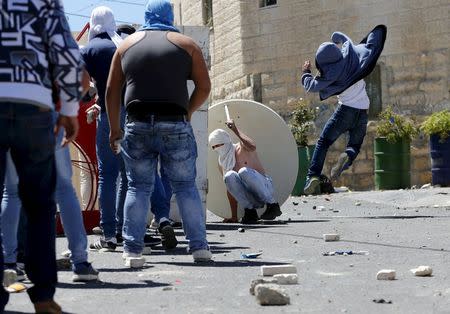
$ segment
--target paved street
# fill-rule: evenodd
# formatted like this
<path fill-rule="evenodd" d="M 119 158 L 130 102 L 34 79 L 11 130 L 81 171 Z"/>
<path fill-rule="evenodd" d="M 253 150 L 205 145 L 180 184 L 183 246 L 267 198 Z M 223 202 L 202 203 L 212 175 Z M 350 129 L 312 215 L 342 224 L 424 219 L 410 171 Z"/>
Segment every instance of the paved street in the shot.
<path fill-rule="evenodd" d="M 434 188 L 422 190 L 379 191 L 338 193 L 327 196 L 289 198 L 282 208 L 284 212 L 279 221 L 246 227 L 243 233 L 236 231 L 243 225 L 218 223 L 222 220 L 208 212 L 208 236 L 214 256 L 215 263 L 198 265 L 192 263 L 192 257 L 186 254 L 186 242 L 182 241 L 174 253 L 166 254 L 159 246 L 148 256 L 145 270 L 133 271 L 124 267 L 121 257 L 121 249 L 114 253 L 90 253 L 90 259 L 101 272 L 101 282 L 88 284 L 72 283 L 70 271 L 59 272 L 60 284 L 55 298 L 67 313 L 284 313 L 450 313 L 450 188 Z M 260 265 L 291 263 L 296 265 L 299 277 L 299 285 L 284 286 L 291 298 L 291 305 L 279 307 L 262 307 L 248 291 L 252 280 L 259 278 Z M 12 295 L 6 313 L 31 313 L 33 309 L 26 293 Z M 413 276 L 409 270 L 420 265 L 430 265 L 433 269 L 433 276 L 422 278 Z M 339 256 L 322 256 L 322 252 L 339 250 L 369 251 L 369 255 Z M 376 281 L 376 273 L 382 269 L 396 269 L 397 281 Z M 323 233 L 338 233 L 342 237 L 340 242 L 323 242 Z M 241 258 L 241 253 L 264 252 L 258 259 L 246 260 Z M 66 238 L 58 238 L 58 252 L 66 249 Z M 392 300 L 392 304 L 375 304 L 372 299 Z M 325 206 L 322 212 L 312 206 Z M 89 236 L 89 241 L 93 242 L 96 236 Z M 180 240 L 184 240 L 179 229 Z"/>

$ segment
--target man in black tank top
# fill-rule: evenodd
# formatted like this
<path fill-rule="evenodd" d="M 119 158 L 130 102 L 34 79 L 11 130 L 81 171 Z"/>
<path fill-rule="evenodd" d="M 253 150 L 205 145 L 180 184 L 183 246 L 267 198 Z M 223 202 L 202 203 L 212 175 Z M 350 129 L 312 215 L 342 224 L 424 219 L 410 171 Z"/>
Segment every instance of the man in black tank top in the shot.
<path fill-rule="evenodd" d="M 147 214 L 149 206 L 149 197 L 153 191 L 158 157 L 169 179 L 176 197 L 190 251 L 195 261 L 208 261 L 212 258 L 206 238 L 205 213 L 195 182 L 197 150 L 196 143 L 190 121 L 191 116 L 206 100 L 210 91 L 210 81 L 207 68 L 200 49 L 192 39 L 179 33 L 173 25 L 173 13 L 171 3 L 166 0 L 149 0 L 146 6 L 145 23 L 142 30 L 128 37 L 116 52 L 113 58 L 106 91 L 106 107 L 111 128 L 110 143 L 112 149 L 117 151 L 122 135 L 119 122 L 121 87 L 126 85 L 125 104 L 127 113 L 126 118 L 125 132 L 121 146 L 121 153 L 125 162 L 129 184 L 124 210 L 124 225 L 123 229 L 125 266 L 142 267 L 145 262 L 142 254 Z M 187 80 L 193 80 L 195 88 L 190 98 L 187 87 Z"/>

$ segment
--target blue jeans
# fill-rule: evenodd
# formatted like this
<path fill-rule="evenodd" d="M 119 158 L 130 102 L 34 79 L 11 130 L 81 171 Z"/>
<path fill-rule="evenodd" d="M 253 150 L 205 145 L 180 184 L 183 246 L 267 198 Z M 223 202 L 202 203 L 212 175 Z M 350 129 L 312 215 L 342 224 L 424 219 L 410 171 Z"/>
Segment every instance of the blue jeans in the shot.
<path fill-rule="evenodd" d="M 96 145 L 96 150 L 98 162 L 99 180 L 99 203 L 101 218 L 100 223 L 104 233 L 105 238 L 110 238 L 121 232 L 123 223 L 123 210 L 126 194 L 128 182 L 122 157 L 113 153 L 109 144 L 109 124 L 106 112 L 102 112 L 99 116 L 97 124 Z M 124 110 L 122 107 L 121 116 L 121 125 L 123 125 L 124 119 Z M 116 185 L 119 180 L 119 186 Z"/>
<path fill-rule="evenodd" d="M 74 265 L 87 261 L 87 239 L 82 217 L 81 208 L 75 191 L 72 184 L 72 168 L 69 147 L 59 147 L 65 131 L 62 128 L 57 136 L 55 153 L 56 175 L 56 183 L 55 198 L 59 207 L 61 219 L 71 252 L 71 260 Z M 17 241 L 17 233 L 20 215 L 21 203 L 18 194 L 18 179 L 15 167 L 9 154 L 8 154 L 6 171 L 5 186 L 2 203 L 2 234 L 4 239 L 3 246 L 5 257 L 5 263 L 15 263 L 17 250 L 18 246 Z"/>
<path fill-rule="evenodd" d="M 159 223 L 162 218 L 169 218 L 170 208 L 170 199 L 167 200 L 165 189 L 162 179 L 156 171 L 153 194 L 152 192 L 151 196 L 151 211 L 155 217 L 155 221 Z"/>
<path fill-rule="evenodd" d="M 340 104 L 326 124 L 316 145 L 308 172 L 308 177 L 317 176 L 321 175 L 327 152 L 329 148 L 337 139 L 342 133 L 349 132 L 349 138 L 345 152 L 349 155 L 349 166 L 351 165 L 358 155 L 365 136 L 367 128 L 368 117 L 367 110 L 358 109 Z"/>
<path fill-rule="evenodd" d="M 192 128 L 189 122 L 151 122 L 130 122 L 126 124 L 124 141 L 122 143 L 122 151 L 127 171 L 129 185 L 124 210 L 124 224 L 123 228 L 124 246 L 124 251 L 134 253 L 141 253 L 144 246 L 143 240 L 146 229 L 146 219 L 149 206 L 150 197 L 154 187 L 158 156 L 160 157 L 161 164 L 170 182 L 176 197 L 181 216 L 186 237 L 189 241 L 190 252 L 203 249 L 208 249 L 208 244 L 206 238 L 205 213 L 195 181 L 196 175 L 196 168 L 197 148 Z"/>
<path fill-rule="evenodd" d="M 267 175 L 263 175 L 257 171 L 251 168 L 243 167 L 238 172 L 231 170 L 224 175 L 224 181 L 228 191 L 237 201 L 241 208 L 254 209 L 263 207 L 267 203 L 274 203 L 276 202 L 273 196 L 273 185 L 271 177 Z"/>
<path fill-rule="evenodd" d="M 2 102 L 0 106 L 0 163 L 0 182 L 2 190 L 5 176 L 7 150 L 11 151 L 12 159 L 16 167 L 19 179 L 19 195 L 28 220 L 25 253 L 25 262 L 26 272 L 29 278 L 34 285 L 27 290 L 33 303 L 53 299 L 57 280 L 55 246 L 55 220 L 56 206 L 54 200 L 54 193 L 56 181 L 56 176 L 54 156 L 55 138 L 53 133 L 54 117 L 52 111 L 42 111 L 36 106 L 18 103 Z M 0 309 L 7 299 L 4 289 L 0 287 Z M 0 249 L 0 269 L 3 269 L 3 251 Z M 3 278 L 3 272 L 0 272 L 0 283 Z"/>

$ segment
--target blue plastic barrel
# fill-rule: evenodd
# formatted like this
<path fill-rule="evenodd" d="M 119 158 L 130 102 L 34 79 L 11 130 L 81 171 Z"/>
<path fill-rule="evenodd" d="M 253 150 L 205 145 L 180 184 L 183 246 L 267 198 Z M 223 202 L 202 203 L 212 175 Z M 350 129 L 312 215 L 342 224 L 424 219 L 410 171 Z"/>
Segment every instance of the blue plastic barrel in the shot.
<path fill-rule="evenodd" d="M 450 186 L 450 136 L 443 141 L 441 141 L 439 135 L 430 135 L 430 147 L 432 179 L 432 185 Z"/>

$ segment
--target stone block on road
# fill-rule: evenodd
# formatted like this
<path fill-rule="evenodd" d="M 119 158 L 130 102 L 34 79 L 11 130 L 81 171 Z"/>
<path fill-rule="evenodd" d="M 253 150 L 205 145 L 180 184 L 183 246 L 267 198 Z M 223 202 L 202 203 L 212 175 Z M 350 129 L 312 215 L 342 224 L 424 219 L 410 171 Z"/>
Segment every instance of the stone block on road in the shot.
<path fill-rule="evenodd" d="M 258 284 L 255 288 L 255 295 L 260 305 L 286 305 L 290 303 L 290 298 L 286 291 L 278 285 L 274 284 Z"/>

